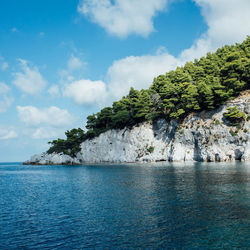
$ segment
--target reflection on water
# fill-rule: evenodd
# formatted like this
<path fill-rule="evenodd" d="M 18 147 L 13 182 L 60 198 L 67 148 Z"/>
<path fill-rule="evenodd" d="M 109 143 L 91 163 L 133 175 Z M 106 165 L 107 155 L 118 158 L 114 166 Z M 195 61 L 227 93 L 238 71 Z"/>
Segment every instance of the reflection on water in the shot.
<path fill-rule="evenodd" d="M 19 164 L 1 164 L 0 166 L 0 249 L 12 249 L 29 248 L 34 249 L 53 248 L 57 249 L 68 248 L 80 249 L 87 248 L 132 248 L 207 249 L 228 249 L 237 248 L 246 249 L 250 246 L 249 237 L 250 216 L 249 212 L 250 204 L 250 164 L 236 163 L 218 163 L 170 164 L 166 163 L 148 164 L 73 166 L 23 166 Z"/>

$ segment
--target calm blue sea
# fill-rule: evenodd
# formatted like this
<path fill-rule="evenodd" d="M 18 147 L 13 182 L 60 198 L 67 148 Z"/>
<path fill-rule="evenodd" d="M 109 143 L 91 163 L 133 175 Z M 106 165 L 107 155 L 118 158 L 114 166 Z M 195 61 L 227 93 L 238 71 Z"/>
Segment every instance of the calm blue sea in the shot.
<path fill-rule="evenodd" d="M 19 163 L 0 163 L 0 249 L 120 249 L 142 248 L 157 249 L 250 249 L 250 164 L 237 163 L 231 164 L 198 163 L 194 164 L 170 164 L 166 163 L 152 164 L 102 165 L 68 166 L 23 166 Z"/>

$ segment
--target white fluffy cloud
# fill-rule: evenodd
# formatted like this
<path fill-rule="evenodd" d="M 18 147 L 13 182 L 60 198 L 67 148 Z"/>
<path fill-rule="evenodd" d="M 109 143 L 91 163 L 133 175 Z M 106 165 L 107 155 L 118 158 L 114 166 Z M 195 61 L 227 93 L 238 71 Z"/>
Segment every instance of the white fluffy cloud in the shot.
<path fill-rule="evenodd" d="M 33 130 L 29 130 L 29 133 L 33 139 L 48 139 L 60 137 L 64 134 L 65 130 L 66 129 L 61 129 L 50 127 L 41 127 Z"/>
<path fill-rule="evenodd" d="M 39 109 L 33 106 L 17 106 L 17 109 L 20 120 L 29 126 L 39 127 L 42 125 L 47 125 L 57 127 L 61 127 L 69 125 L 73 123 L 74 119 L 70 113 L 67 110 L 58 108 L 59 107 L 52 106 L 48 108 L 43 109 Z"/>
<path fill-rule="evenodd" d="M 17 86 L 21 91 L 27 94 L 33 95 L 38 93 L 42 91 L 45 87 L 47 83 L 46 82 L 36 67 L 31 68 L 30 66 L 29 68 L 27 61 L 20 59 L 19 60 L 22 71 L 14 73 L 14 77 L 13 84 Z"/>
<path fill-rule="evenodd" d="M 53 97 L 59 97 L 60 95 L 60 91 L 58 85 L 53 85 L 48 89 L 48 93 Z"/>
<path fill-rule="evenodd" d="M 249 16 L 250 0 L 193 0 L 201 9 L 201 13 L 208 27 L 207 31 L 188 48 L 184 50 L 176 57 L 161 49 L 156 54 L 137 56 L 131 56 L 118 60 L 114 61 L 107 71 L 107 88 L 101 80 L 99 84 L 94 84 L 89 80 L 84 80 L 76 81 L 68 85 L 64 91 L 64 95 L 72 98 L 78 104 L 101 103 L 105 100 L 112 100 L 120 98 L 124 95 L 128 94 L 129 89 L 132 85 L 135 89 L 148 88 L 154 78 L 160 74 L 164 74 L 170 70 L 182 65 L 186 62 L 205 55 L 209 51 L 214 51 L 218 48 L 226 44 L 233 44 L 236 42 L 240 42 L 249 35 L 250 27 L 250 20 Z M 135 0 L 129 0 L 125 1 L 121 0 L 84 0 L 79 3 L 78 11 L 84 14 L 103 27 L 109 32 L 120 37 L 125 37 L 132 33 L 136 33 L 142 35 L 148 35 L 153 29 L 152 18 L 156 12 L 162 10 L 168 1 L 148 1 L 145 5 L 145 1 Z"/>
<path fill-rule="evenodd" d="M 0 113 L 2 112 L 6 112 L 11 105 L 13 101 L 13 98 L 9 95 L 10 89 L 5 83 L 1 82 L 0 83 Z"/>
<path fill-rule="evenodd" d="M 98 24 L 102 27 L 106 29 L 109 33 L 117 36 L 121 38 L 124 38 L 133 33 L 143 36 L 149 35 L 154 29 L 152 18 L 157 14 L 156 13 L 164 10 L 167 0 L 125 0 L 127 1 L 121 0 L 81 0 L 77 10 L 82 14 L 90 18 L 94 22 Z"/>
<path fill-rule="evenodd" d="M 82 80 L 72 82 L 71 84 L 67 84 L 65 87 L 63 91 L 64 96 L 68 97 L 72 99 L 78 104 L 84 105 L 85 104 L 100 104 L 104 102 L 106 98 L 107 94 L 106 87 L 105 83 L 101 81 L 93 81 L 84 79 L 80 79 Z"/>
<path fill-rule="evenodd" d="M 250 26 L 250 17 L 249 19 L 250 1 L 248 0 L 192 0 L 201 7 L 201 12 L 208 26 L 208 29 L 206 33 L 202 35 L 202 37 L 195 42 L 192 47 L 184 51 L 181 55 L 183 60 L 191 60 L 198 57 L 205 55 L 209 51 L 214 51 L 218 48 L 226 44 L 233 44 L 237 42 L 240 42 L 245 39 L 248 34 L 249 36 Z"/>
<path fill-rule="evenodd" d="M 18 136 L 16 132 L 13 128 L 0 127 L 0 140 L 3 140 L 15 138 Z"/>
<path fill-rule="evenodd" d="M 121 60 L 115 61 L 108 71 L 109 88 L 111 95 L 117 99 L 125 95 L 129 92 L 130 87 L 134 87 L 138 89 L 148 88 L 154 77 L 166 73 L 166 71 L 177 68 L 175 67 L 180 64 L 180 60 L 176 58 L 165 52 L 161 53 L 156 53 L 155 55 L 133 56 L 128 57 Z"/>
<path fill-rule="evenodd" d="M 239 42 L 246 38 L 247 35 L 249 35 L 250 27 L 249 13 L 250 5 L 250 1 L 248 0 L 195 0 L 196 3 L 200 5 L 202 9 L 202 13 L 209 27 L 208 32 L 208 36 L 212 41 L 215 46 L 221 46 L 226 42 L 231 44 L 232 43 Z"/>
<path fill-rule="evenodd" d="M 207 32 L 200 37 L 191 47 L 183 51 L 179 56 L 175 57 L 164 51 L 154 55 L 132 56 L 116 61 L 112 64 L 108 70 L 108 84 L 111 95 L 117 99 L 127 94 L 130 87 L 132 86 L 138 89 L 149 87 L 155 77 L 184 64 L 186 62 L 205 55 L 209 51 L 214 51 L 219 47 L 226 44 L 233 44 L 236 42 L 240 42 L 246 38 L 250 30 L 250 20 L 249 16 L 250 2 L 249 0 L 193 0 L 201 7 L 201 11 L 208 26 Z"/>

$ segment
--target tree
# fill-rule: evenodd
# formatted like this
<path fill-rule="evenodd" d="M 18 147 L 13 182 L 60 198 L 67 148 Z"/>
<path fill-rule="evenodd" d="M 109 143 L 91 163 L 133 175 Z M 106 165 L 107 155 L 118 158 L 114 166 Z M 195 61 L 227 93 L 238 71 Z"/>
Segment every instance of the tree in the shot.
<path fill-rule="evenodd" d="M 86 128 L 89 129 L 94 129 L 96 127 L 97 119 L 96 115 L 94 113 L 93 115 L 89 115 L 87 118 L 87 123 Z"/>
<path fill-rule="evenodd" d="M 62 152 L 74 156 L 80 149 L 80 143 L 85 140 L 93 138 L 110 129 L 120 129 L 126 127 L 130 127 L 141 122 L 153 120 L 160 117 L 167 120 L 176 119 L 182 119 L 191 112 L 216 108 L 222 104 L 227 100 L 235 97 L 243 90 L 250 89 L 250 36 L 243 43 L 220 48 L 214 53 L 208 53 L 205 57 L 186 63 L 184 67 L 179 67 L 166 73 L 154 78 L 153 82 L 148 90 L 136 90 L 132 87 L 127 96 L 124 96 L 121 100 L 114 102 L 112 106 L 103 108 L 100 112 L 88 116 L 86 126 L 88 132 L 78 129 L 73 129 L 66 132 L 66 140 L 60 139 L 49 142 L 51 146 L 48 152 Z M 229 120 L 232 124 L 236 124 L 242 121 L 246 116 L 235 107 L 228 109 L 228 112 L 224 114 L 225 119 Z"/>
<path fill-rule="evenodd" d="M 213 109 L 215 107 L 214 104 L 214 96 L 212 86 L 207 84 L 204 82 L 200 82 L 197 87 L 199 97 L 199 101 L 201 109 Z"/>
<path fill-rule="evenodd" d="M 242 113 L 237 106 L 233 106 L 235 107 L 229 107 L 227 108 L 227 112 L 222 115 L 228 120 L 228 121 L 232 123 L 232 125 L 236 126 L 245 119 L 246 119 L 246 115 L 243 111 Z"/>

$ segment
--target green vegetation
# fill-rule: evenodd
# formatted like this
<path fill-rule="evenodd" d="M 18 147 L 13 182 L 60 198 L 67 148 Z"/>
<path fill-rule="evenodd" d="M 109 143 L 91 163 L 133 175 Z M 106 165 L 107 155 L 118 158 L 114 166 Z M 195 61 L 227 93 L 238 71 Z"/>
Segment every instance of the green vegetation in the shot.
<path fill-rule="evenodd" d="M 237 131 L 241 130 L 242 128 L 242 127 L 239 123 L 236 127 Z"/>
<path fill-rule="evenodd" d="M 229 131 L 232 136 L 236 136 L 237 135 L 237 131 L 229 130 L 231 131 Z"/>
<path fill-rule="evenodd" d="M 54 140 L 48 143 L 52 145 L 50 148 L 47 152 L 50 153 L 54 153 L 52 152 L 59 153 L 63 153 L 70 156 L 75 157 L 76 155 L 80 150 L 80 145 L 86 138 L 86 134 L 84 134 L 84 131 L 80 128 L 76 129 L 74 129 L 65 132 L 66 138 L 66 140 L 60 139 Z"/>
<path fill-rule="evenodd" d="M 129 94 L 120 100 L 113 103 L 112 107 L 105 107 L 100 112 L 91 115 L 87 117 L 87 133 L 80 129 L 75 129 L 66 132 L 67 140 L 60 139 L 49 142 L 52 145 L 48 152 L 62 152 L 74 156 L 80 149 L 79 144 L 87 139 L 90 139 L 110 129 L 120 129 L 126 127 L 131 127 L 141 122 L 154 120 L 160 118 L 181 120 L 191 112 L 206 110 L 211 110 L 219 106 L 229 99 L 233 99 L 242 91 L 250 88 L 250 36 L 243 43 L 232 46 L 225 46 L 219 49 L 214 53 L 207 53 L 207 56 L 193 62 L 186 63 L 184 67 L 179 67 L 175 70 L 159 76 L 154 79 L 152 84 L 149 89 L 139 91 L 131 88 Z M 226 119 L 232 119 L 230 114 Z"/>
<path fill-rule="evenodd" d="M 235 126 L 239 126 L 240 122 L 241 122 L 246 118 L 246 114 L 245 113 L 240 111 L 236 106 L 232 107 L 227 108 L 227 113 L 224 113 L 223 115 L 231 124 Z"/>
<path fill-rule="evenodd" d="M 219 120 L 216 120 L 215 123 L 216 125 L 220 125 L 221 124 Z"/>
<path fill-rule="evenodd" d="M 155 148 L 153 146 L 149 146 L 151 147 L 147 148 L 147 150 L 149 153 L 153 153 Z"/>

